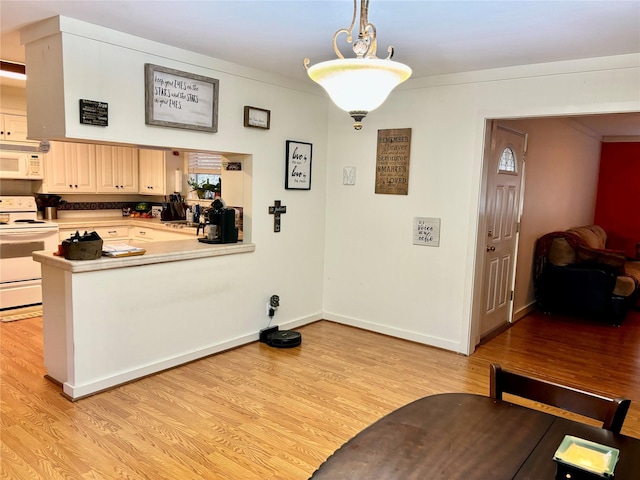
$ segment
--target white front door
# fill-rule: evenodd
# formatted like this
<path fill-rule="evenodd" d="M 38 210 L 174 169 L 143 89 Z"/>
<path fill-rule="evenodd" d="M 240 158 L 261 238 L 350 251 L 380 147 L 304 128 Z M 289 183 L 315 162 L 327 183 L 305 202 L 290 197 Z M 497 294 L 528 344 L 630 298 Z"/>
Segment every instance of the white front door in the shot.
<path fill-rule="evenodd" d="M 490 163 L 487 179 L 485 222 L 486 228 L 486 246 L 483 250 L 485 256 L 483 274 L 482 312 L 480 322 L 480 337 L 483 337 L 508 323 L 512 316 L 512 296 L 518 233 L 518 224 L 521 211 L 520 193 L 523 177 L 526 135 L 507 128 L 493 122 L 491 137 Z"/>

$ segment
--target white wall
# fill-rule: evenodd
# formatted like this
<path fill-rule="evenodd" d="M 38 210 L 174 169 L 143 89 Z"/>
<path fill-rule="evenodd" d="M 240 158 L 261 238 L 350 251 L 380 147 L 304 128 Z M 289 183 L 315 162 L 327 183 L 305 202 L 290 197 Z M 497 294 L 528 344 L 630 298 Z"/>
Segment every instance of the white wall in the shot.
<path fill-rule="evenodd" d="M 24 34 L 29 75 L 27 97 L 30 132 L 56 132 L 52 138 L 68 139 L 212 151 L 251 155 L 250 169 L 242 172 L 252 177 L 253 189 L 244 195 L 245 228 L 249 223 L 252 243 L 256 243 L 256 251 L 250 254 L 228 257 L 221 268 L 193 278 L 194 288 L 184 297 L 185 302 L 200 301 L 203 291 L 214 292 L 224 286 L 225 291 L 234 291 L 241 318 L 235 318 L 229 336 L 240 336 L 257 332 L 268 323 L 265 306 L 271 294 L 279 294 L 282 302 L 273 323 L 283 325 L 292 322 L 302 323 L 319 319 L 322 311 L 322 273 L 323 269 L 327 127 L 327 100 L 315 89 L 310 93 L 286 80 L 265 75 L 250 69 L 69 19 L 29 28 Z M 144 66 L 146 62 L 220 79 L 218 134 L 144 125 Z M 285 151 L 286 139 L 313 143 L 313 183 L 310 191 L 284 190 Z M 109 103 L 109 127 L 97 127 L 78 124 L 78 99 L 100 100 Z M 244 104 L 271 110 L 271 130 L 262 130 L 243 127 Z M 273 233 L 273 215 L 268 215 L 268 207 L 280 199 L 288 212 L 282 216 L 282 232 Z M 234 286 L 225 273 L 230 268 L 238 271 L 243 284 Z M 64 85 L 55 80 L 63 67 Z M 217 298 L 212 294 L 210 305 L 215 312 Z M 166 278 L 168 287 L 173 279 Z"/>
<path fill-rule="evenodd" d="M 518 255 L 514 296 L 514 310 L 516 314 L 530 305 L 535 301 L 532 272 L 535 243 L 538 238 L 550 232 L 593 223 L 595 210 L 600 158 L 601 142 L 597 135 L 570 119 L 547 118 L 506 121 L 501 123 L 528 134 L 528 146 L 525 171 L 524 203 L 518 247 Z"/>
<path fill-rule="evenodd" d="M 252 241 L 258 246 L 250 261 L 242 264 L 249 287 L 237 302 L 250 302 L 257 317 L 240 323 L 255 330 L 264 323 L 264 302 L 272 292 L 282 295 L 276 322 L 326 318 L 466 353 L 472 349 L 477 315 L 472 305 L 477 297 L 476 242 L 482 194 L 482 159 L 485 119 L 640 110 L 640 54 L 509 68 L 411 80 L 399 88 L 381 108 L 367 116 L 362 132 L 353 131 L 350 118 L 306 85 L 295 85 L 273 76 L 67 19 L 62 24 L 64 33 L 48 37 L 35 29 L 27 35 L 36 49 L 28 63 L 49 48 L 64 57 L 64 71 L 52 74 L 54 88 L 63 72 L 64 135 L 70 138 L 246 153 L 253 155 Z M 219 134 L 206 134 L 144 126 L 143 87 L 143 64 L 149 62 L 220 79 Z M 377 129 L 412 127 L 411 167 L 408 196 L 374 195 L 374 181 Z M 312 191 L 284 191 L 284 148 L 287 139 L 314 143 Z M 111 113 L 109 131 L 76 124 L 78 98 L 107 101 Z M 442 218 L 440 247 L 412 246 L 412 220 L 415 215 Z M 242 128 L 242 108 L 245 104 L 272 110 L 272 129 L 267 131 Z M 265 212 L 276 198 L 287 205 L 280 234 L 273 234 L 273 218 Z M 342 186 L 342 167 L 357 167 L 355 186 Z M 45 128 L 54 129 L 55 115 L 43 110 L 38 117 Z M 224 272 L 212 272 L 211 282 L 224 281 Z M 50 109 L 46 103 L 33 108 Z"/>
<path fill-rule="evenodd" d="M 327 186 L 327 229 L 324 308 L 326 318 L 462 352 L 470 352 L 476 333 L 470 325 L 477 325 L 477 313 L 472 307 L 478 296 L 476 273 L 478 218 L 483 193 L 481 186 L 485 119 L 640 110 L 640 72 L 638 55 L 625 56 L 476 72 L 408 81 L 378 110 L 369 114 L 360 133 L 349 129 L 349 119 L 333 107 L 330 111 Z M 374 195 L 376 135 L 378 129 L 412 127 L 411 163 L 408 196 Z M 440 247 L 412 246 L 412 220 L 414 216 L 441 217 Z M 342 168 L 348 165 L 357 166 L 357 185 L 342 186 Z"/>

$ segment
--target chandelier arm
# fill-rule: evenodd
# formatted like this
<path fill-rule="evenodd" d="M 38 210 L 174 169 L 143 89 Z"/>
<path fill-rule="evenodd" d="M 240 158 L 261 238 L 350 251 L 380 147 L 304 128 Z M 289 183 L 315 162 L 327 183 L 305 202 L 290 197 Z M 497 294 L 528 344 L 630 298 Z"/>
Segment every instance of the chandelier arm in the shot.
<path fill-rule="evenodd" d="M 387 50 L 389 54 L 385 60 L 391 60 L 394 54 L 394 48 L 393 46 L 389 46 L 387 49 Z"/>
<path fill-rule="evenodd" d="M 350 30 L 345 29 L 341 29 L 337 31 L 336 31 L 333 38 L 333 45 L 334 51 L 338 58 L 343 59 L 345 58 L 340 51 L 338 46 L 337 43 L 338 36 L 342 33 L 348 34 L 347 35 L 347 42 L 350 43 L 352 42 L 352 35 Z"/>
<path fill-rule="evenodd" d="M 376 56 L 377 48 L 376 29 L 373 24 L 370 23 L 365 26 L 364 32 L 364 36 L 369 37 L 369 45 L 367 51 L 366 58 L 377 58 Z"/>
<path fill-rule="evenodd" d="M 333 39 L 333 46 L 335 54 L 341 59 L 345 58 L 340 51 L 337 44 L 337 40 L 340 34 L 343 33 L 347 34 L 346 42 L 351 44 L 353 39 L 352 34 L 355 23 L 357 10 L 357 0 L 354 0 L 353 7 L 353 11 L 351 23 L 348 29 L 343 28 L 335 32 Z"/>

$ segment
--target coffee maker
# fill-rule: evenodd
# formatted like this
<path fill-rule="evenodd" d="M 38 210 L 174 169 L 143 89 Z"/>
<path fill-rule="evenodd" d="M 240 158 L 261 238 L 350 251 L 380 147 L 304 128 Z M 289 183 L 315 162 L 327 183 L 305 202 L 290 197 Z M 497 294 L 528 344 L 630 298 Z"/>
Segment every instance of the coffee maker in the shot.
<path fill-rule="evenodd" d="M 206 209 L 203 214 L 206 223 L 200 223 L 197 232 L 198 235 L 201 227 L 205 236 L 197 239 L 200 242 L 210 244 L 233 243 L 237 243 L 238 239 L 238 229 L 236 223 L 236 210 L 228 208 L 222 199 L 215 199 L 210 208 Z"/>

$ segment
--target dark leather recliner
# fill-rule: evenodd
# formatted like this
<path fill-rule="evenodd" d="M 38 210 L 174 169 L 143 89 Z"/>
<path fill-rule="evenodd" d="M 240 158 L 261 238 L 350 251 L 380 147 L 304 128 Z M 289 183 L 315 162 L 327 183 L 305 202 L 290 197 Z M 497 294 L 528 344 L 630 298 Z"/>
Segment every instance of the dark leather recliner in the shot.
<path fill-rule="evenodd" d="M 596 225 L 574 228 L 561 232 L 552 232 L 540 238 L 536 245 L 534 272 L 534 285 L 538 305 L 543 311 L 575 314 L 598 318 L 619 325 L 625 317 L 628 308 L 637 304 L 640 293 L 640 261 L 627 260 L 622 252 L 605 249 L 607 236 L 603 229 Z"/>

